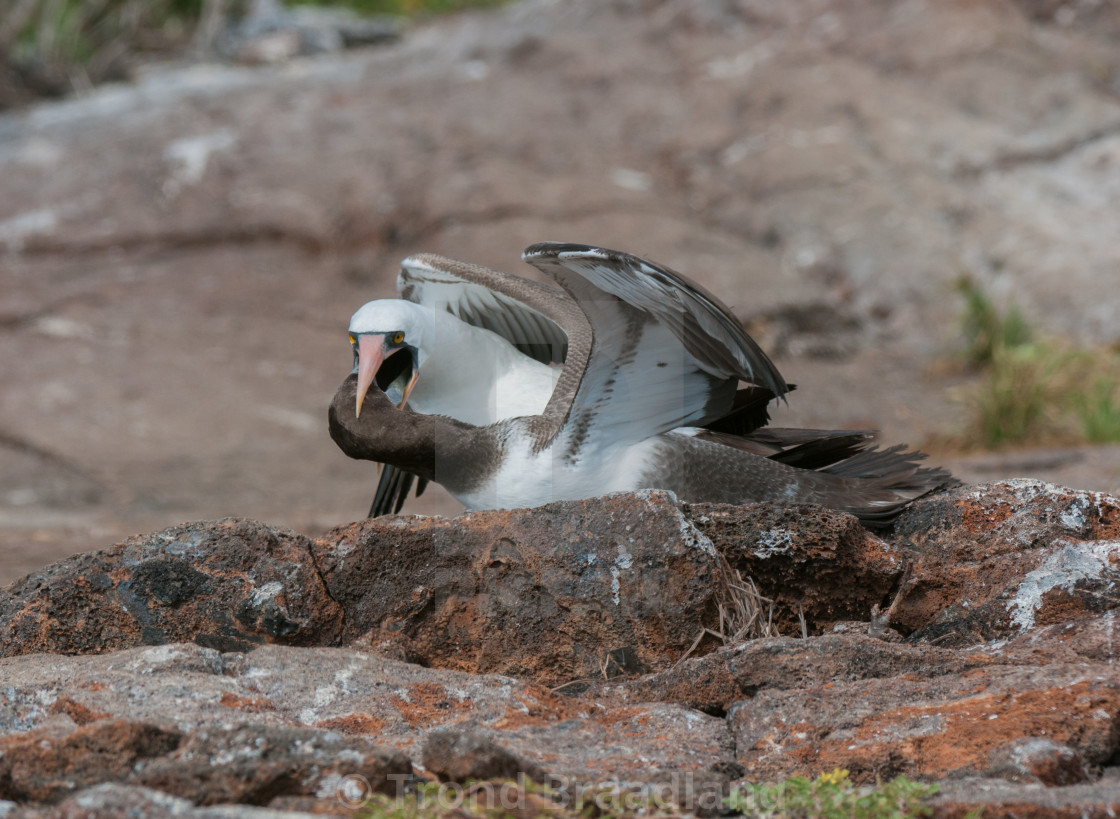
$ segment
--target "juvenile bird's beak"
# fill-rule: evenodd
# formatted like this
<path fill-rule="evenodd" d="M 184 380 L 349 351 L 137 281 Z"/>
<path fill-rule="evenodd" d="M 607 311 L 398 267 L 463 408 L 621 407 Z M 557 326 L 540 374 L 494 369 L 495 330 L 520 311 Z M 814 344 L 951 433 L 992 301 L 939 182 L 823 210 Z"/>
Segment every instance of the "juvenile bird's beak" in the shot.
<path fill-rule="evenodd" d="M 358 380 L 356 402 L 356 417 L 360 417 L 360 413 L 365 396 L 384 360 L 386 351 L 385 336 L 377 334 L 360 334 L 358 338 Z"/>

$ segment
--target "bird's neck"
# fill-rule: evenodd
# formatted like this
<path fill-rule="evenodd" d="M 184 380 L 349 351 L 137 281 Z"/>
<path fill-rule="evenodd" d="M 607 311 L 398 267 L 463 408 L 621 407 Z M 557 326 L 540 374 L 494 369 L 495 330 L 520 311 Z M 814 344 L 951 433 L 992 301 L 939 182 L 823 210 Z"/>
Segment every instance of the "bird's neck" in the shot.
<path fill-rule="evenodd" d="M 338 390 L 329 410 L 329 429 L 333 440 L 349 457 L 386 463 L 443 485 L 452 492 L 468 489 L 472 476 L 477 476 L 487 460 L 500 457 L 501 448 L 500 431 L 478 427 L 443 416 L 422 414 L 398 409 L 375 385 L 367 394 L 361 416 L 355 416 L 356 376 L 351 375 Z"/>

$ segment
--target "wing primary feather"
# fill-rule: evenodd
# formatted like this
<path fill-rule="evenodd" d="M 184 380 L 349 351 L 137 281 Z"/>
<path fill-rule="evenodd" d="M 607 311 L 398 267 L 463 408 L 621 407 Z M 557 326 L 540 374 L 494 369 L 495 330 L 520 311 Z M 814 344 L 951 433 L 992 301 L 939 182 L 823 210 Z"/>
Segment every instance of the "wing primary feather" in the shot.
<path fill-rule="evenodd" d="M 671 329 L 698 363 L 711 375 L 718 378 L 736 377 L 768 388 L 781 398 L 789 389 L 779 371 L 724 303 L 699 284 L 674 270 L 626 253 L 579 244 L 546 242 L 532 245 L 523 252 L 522 258 L 571 291 L 568 273 L 582 277 L 594 287 L 629 304 L 632 308 L 646 312 Z"/>
<path fill-rule="evenodd" d="M 367 517 L 373 518 L 388 514 L 389 506 L 385 503 L 390 491 L 388 487 L 395 482 L 395 472 L 396 468 L 389 465 L 384 465 L 381 471 L 378 483 Z"/>
<path fill-rule="evenodd" d="M 410 491 L 415 480 L 415 476 L 391 465 L 386 464 L 383 469 L 378 484 L 369 512 L 368 517 L 373 518 L 389 514 L 398 514 L 408 497 Z"/>
<path fill-rule="evenodd" d="M 393 514 L 399 514 L 404 504 L 407 500 L 415 480 L 415 476 L 407 472 L 402 472 L 397 491 L 397 495 L 393 509 Z"/>

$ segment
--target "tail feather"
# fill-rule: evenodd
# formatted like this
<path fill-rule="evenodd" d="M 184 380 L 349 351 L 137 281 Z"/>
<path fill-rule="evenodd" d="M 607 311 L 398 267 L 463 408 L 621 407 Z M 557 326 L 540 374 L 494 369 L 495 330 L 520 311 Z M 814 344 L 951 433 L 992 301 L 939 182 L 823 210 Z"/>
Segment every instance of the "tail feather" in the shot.
<path fill-rule="evenodd" d="M 906 445 L 900 444 L 883 449 L 876 447 L 865 449 L 844 460 L 825 467 L 822 471 L 842 477 L 866 479 L 872 480 L 883 487 L 901 490 L 926 490 L 932 486 L 954 485 L 959 483 L 948 471 L 938 467 L 921 467 L 918 463 L 928 457 L 925 453 L 907 449 Z"/>
<path fill-rule="evenodd" d="M 868 431 L 817 431 L 820 435 L 793 446 L 774 455 L 774 460 L 803 469 L 820 469 L 826 471 L 830 466 L 862 454 L 870 441 L 874 439 L 875 433 Z"/>
<path fill-rule="evenodd" d="M 816 494 L 826 505 L 852 513 L 866 525 L 873 527 L 888 526 L 908 503 L 928 493 L 959 484 L 949 472 L 941 468 L 920 466 L 927 454 L 899 445 L 883 448 L 872 445 L 877 433 L 870 431 L 765 428 L 755 430 L 743 436 L 705 429 L 696 434 L 695 438 L 740 450 L 817 475 L 816 490 L 806 489 L 808 495 Z"/>
<path fill-rule="evenodd" d="M 860 518 L 863 523 L 872 527 L 889 525 L 908 503 L 931 492 L 959 485 L 959 481 L 946 470 L 936 467 L 920 467 L 919 462 L 927 457 L 925 453 L 907 449 L 906 445 L 896 445 L 885 449 L 872 448 L 862 451 L 847 459 L 826 467 L 820 471 L 845 479 L 861 481 L 864 485 L 862 495 L 869 500 L 856 503 L 847 509 Z"/>

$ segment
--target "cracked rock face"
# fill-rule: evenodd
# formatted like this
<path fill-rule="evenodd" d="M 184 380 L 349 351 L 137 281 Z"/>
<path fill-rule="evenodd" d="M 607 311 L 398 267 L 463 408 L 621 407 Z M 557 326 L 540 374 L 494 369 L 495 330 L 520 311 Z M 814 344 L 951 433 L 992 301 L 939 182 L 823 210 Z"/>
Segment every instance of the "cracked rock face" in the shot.
<path fill-rule="evenodd" d="M 524 0 L 478 14 L 455 15 L 418 24 L 392 45 L 263 70 L 208 64 L 144 71 L 134 84 L 100 87 L 75 99 L 0 116 L 0 358 L 4 363 L 0 431 L 0 584 L 68 555 L 179 522 L 237 515 L 318 534 L 367 510 L 375 478 L 368 465 L 347 463 L 323 438 L 323 406 L 351 363 L 345 323 L 359 304 L 393 294 L 398 262 L 410 253 L 430 251 L 516 272 L 522 247 L 546 239 L 593 243 L 646 255 L 698 280 L 746 319 L 759 342 L 800 385 L 777 421 L 783 426 L 884 428 L 884 441 L 917 443 L 960 424 L 959 378 L 934 365 L 951 353 L 962 303 L 951 295 L 953 280 L 968 273 L 1002 309 L 1013 301 L 1038 331 L 1108 345 L 1116 341 L 1120 236 L 1120 55 L 1116 3 L 1083 0 L 761 3 L 691 0 Z M 980 456 L 946 464 L 969 483 L 1023 475 L 1120 494 L 1120 446 Z M 433 487 L 406 510 L 455 515 L 457 504 Z"/>
<path fill-rule="evenodd" d="M 719 568 L 711 542 L 679 511 L 672 497 L 660 491 L 522 510 L 477 512 L 458 518 L 413 523 L 402 518 L 365 521 L 328 534 L 313 546 L 332 595 L 347 611 L 343 639 L 353 639 L 371 630 L 406 635 L 414 652 L 436 666 L 525 675 L 552 685 L 586 677 L 635 672 L 664 665 L 669 657 L 684 653 L 716 612 Z"/>
<path fill-rule="evenodd" d="M 15 583 L 0 604 L 0 655 L 39 651 L 85 653 L 186 640 L 225 651 L 242 651 L 259 644 L 336 645 L 357 641 L 402 659 L 466 671 L 511 674 L 554 685 L 665 669 L 693 648 L 704 653 L 718 640 L 705 632 L 731 603 L 732 568 L 750 576 L 777 606 L 770 618 L 787 631 L 797 628 L 799 614 L 814 631 L 886 604 L 904 566 L 890 545 L 862 529 L 851 516 L 818 508 L 680 506 L 668 492 L 646 492 L 549 505 L 529 510 L 477 512 L 455 518 L 384 518 L 344 526 L 314 540 L 247 521 L 221 521 L 171 529 L 50 567 Z M 760 544 L 781 537 L 780 550 Z"/>
<path fill-rule="evenodd" d="M 228 520 L 198 525 L 177 527 L 147 536 L 137 537 L 109 549 L 42 570 L 14 584 L 0 604 L 0 620 L 5 637 L 3 655 L 41 651 L 80 653 L 190 640 L 222 650 L 243 650 L 260 643 L 331 644 L 339 636 L 343 611 L 329 595 L 305 537 L 249 521 Z"/>
<path fill-rule="evenodd" d="M 898 522 L 895 532 L 901 546 L 920 566 L 905 585 L 895 613 L 895 622 L 914 633 L 913 638 L 960 646 L 1022 634 L 1038 626 L 1074 620 L 1092 613 L 1112 610 L 1118 602 L 1117 583 L 1120 579 L 1120 504 L 1114 497 L 1101 493 L 1062 489 L 1039 481 L 1021 479 L 962 489 L 913 504 Z"/>
<path fill-rule="evenodd" d="M 1111 575 L 1116 499 L 1026 480 L 960 488 L 916 503 L 890 532 L 871 536 L 847 516 L 815 508 L 681 506 L 667 493 L 649 492 L 449 519 L 397 517 L 343 526 L 314 541 L 244 520 L 181 526 L 49 567 L 0 594 L 0 798 L 28 816 L 193 814 L 221 805 L 350 814 L 377 793 L 395 795 L 419 777 L 462 788 L 468 780 L 524 778 L 572 796 L 609 782 L 710 816 L 735 782 L 768 781 L 843 768 L 859 783 L 905 776 L 950 784 L 935 806 L 949 816 L 981 802 L 990 813 L 1053 807 L 1092 812 L 1120 798 L 1120 680 Z M 774 608 L 770 625 L 797 624 L 783 635 L 724 644 L 716 638 L 732 570 L 749 571 Z M 1000 783 L 1021 784 L 1013 799 Z M 300 628 L 271 628 L 279 618 Z"/>

